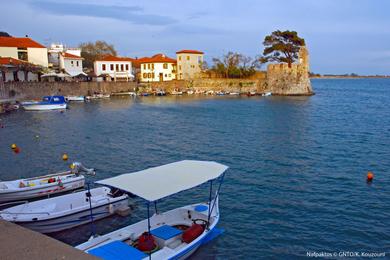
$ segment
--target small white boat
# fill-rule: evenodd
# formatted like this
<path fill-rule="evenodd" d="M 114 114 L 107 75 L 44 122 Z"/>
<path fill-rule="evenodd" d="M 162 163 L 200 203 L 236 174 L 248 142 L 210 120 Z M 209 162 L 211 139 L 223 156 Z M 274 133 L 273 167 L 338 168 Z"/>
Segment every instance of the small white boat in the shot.
<path fill-rule="evenodd" d="M 0 181 L 0 203 L 24 200 L 52 195 L 53 194 L 84 188 L 85 180 L 84 176 L 79 173 L 83 171 L 92 175 L 94 174 L 94 170 L 85 168 L 81 163 L 73 163 L 73 170 L 68 171 L 31 178 L 21 179 L 10 181 Z"/>
<path fill-rule="evenodd" d="M 112 95 L 110 96 L 136 96 L 136 93 L 134 92 L 115 92 L 110 94 Z"/>
<path fill-rule="evenodd" d="M 86 98 L 84 99 L 88 100 L 101 99 L 110 98 L 111 95 L 109 94 L 95 94 L 91 96 L 86 96 Z"/>
<path fill-rule="evenodd" d="M 20 102 L 20 105 L 23 106 L 27 105 L 36 104 L 42 101 L 31 100 L 27 100 L 29 101 L 24 101 Z"/>
<path fill-rule="evenodd" d="M 65 99 L 67 102 L 83 102 L 85 101 L 85 97 L 83 96 L 66 96 Z"/>
<path fill-rule="evenodd" d="M 110 188 L 104 187 L 100 187 L 88 191 L 83 191 L 64 195 L 47 199 L 31 202 L 5 209 L 0 212 L 0 218 L 42 233 L 51 233 L 71 228 L 80 225 L 88 223 L 94 220 L 105 218 L 113 214 L 118 210 L 128 207 L 128 195 L 124 194 L 116 189 L 116 194 L 112 194 Z"/>
<path fill-rule="evenodd" d="M 188 89 L 187 94 L 190 95 L 194 94 L 194 91 L 193 90 L 189 90 Z"/>
<path fill-rule="evenodd" d="M 263 93 L 262 96 L 271 96 L 272 94 L 272 92 L 265 92 L 267 93 Z"/>
<path fill-rule="evenodd" d="M 23 105 L 23 108 L 27 111 L 34 111 L 49 110 L 66 109 L 67 105 L 64 97 L 62 96 L 45 96 L 41 102 L 28 104 Z"/>
<path fill-rule="evenodd" d="M 230 92 L 229 95 L 240 95 L 240 93 L 238 92 Z"/>
<path fill-rule="evenodd" d="M 212 90 L 210 90 L 205 92 L 204 91 L 205 95 L 214 95 L 215 92 Z"/>
<path fill-rule="evenodd" d="M 220 217 L 218 198 L 224 174 L 228 167 L 215 162 L 185 160 L 129 174 L 125 174 L 99 181 L 97 183 L 117 188 L 125 192 L 129 192 L 145 200 L 147 207 L 147 219 L 104 235 L 92 238 L 86 242 L 75 247 L 103 259 L 118 259 L 118 255 L 123 259 L 186 259 L 201 246 L 222 233 L 216 226 Z M 210 182 L 209 202 L 189 205 L 164 212 L 158 212 L 157 201 L 177 193 L 200 185 L 206 182 Z M 150 206 L 154 206 L 155 211 L 154 215 L 150 217 Z M 217 183 L 215 194 L 213 197 L 213 183 Z"/>
<path fill-rule="evenodd" d="M 217 91 L 215 94 L 219 96 L 222 96 L 227 94 L 223 91 Z"/>
<path fill-rule="evenodd" d="M 181 91 L 174 90 L 169 94 L 174 95 L 181 95 L 184 93 Z"/>

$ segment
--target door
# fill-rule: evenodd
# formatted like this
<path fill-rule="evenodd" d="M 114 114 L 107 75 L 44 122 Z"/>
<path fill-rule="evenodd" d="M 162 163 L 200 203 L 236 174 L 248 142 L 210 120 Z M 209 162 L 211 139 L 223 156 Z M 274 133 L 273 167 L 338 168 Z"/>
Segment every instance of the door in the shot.
<path fill-rule="evenodd" d="M 162 82 L 163 80 L 163 73 L 159 73 L 159 81 Z"/>

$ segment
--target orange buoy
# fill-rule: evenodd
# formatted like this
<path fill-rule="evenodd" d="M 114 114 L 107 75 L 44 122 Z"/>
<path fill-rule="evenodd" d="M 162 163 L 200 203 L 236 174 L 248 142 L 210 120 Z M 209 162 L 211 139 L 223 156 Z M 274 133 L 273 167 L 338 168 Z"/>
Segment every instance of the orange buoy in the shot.
<path fill-rule="evenodd" d="M 369 171 L 367 174 L 367 182 L 372 182 L 374 178 L 374 174 L 373 173 Z"/>
<path fill-rule="evenodd" d="M 68 159 L 68 155 L 67 154 L 63 154 L 62 159 L 65 161 L 69 160 Z"/>
<path fill-rule="evenodd" d="M 12 144 L 11 146 L 11 150 L 12 148 L 13 150 L 17 148 L 17 145 L 16 144 Z"/>

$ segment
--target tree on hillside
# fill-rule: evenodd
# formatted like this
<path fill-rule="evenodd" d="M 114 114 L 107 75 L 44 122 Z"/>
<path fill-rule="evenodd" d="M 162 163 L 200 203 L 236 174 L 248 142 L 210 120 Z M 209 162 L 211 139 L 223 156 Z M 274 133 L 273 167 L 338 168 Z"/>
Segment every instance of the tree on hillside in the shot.
<path fill-rule="evenodd" d="M 217 58 L 213 58 L 213 62 L 214 64 L 211 70 L 217 74 L 225 78 L 243 78 L 248 77 L 252 75 L 256 72 L 257 64 L 256 59 L 254 60 L 250 57 L 237 53 L 229 52 L 223 56 L 222 59 Z"/>
<path fill-rule="evenodd" d="M 261 58 L 261 62 L 264 63 L 272 61 L 289 63 L 288 64 L 291 68 L 291 64 L 296 61 L 299 57 L 298 56 L 300 47 L 305 45 L 304 39 L 299 37 L 296 31 L 282 31 L 279 30 L 272 32 L 272 34 L 265 37 L 263 44 L 264 44 L 265 48 L 263 52 L 263 57 Z"/>
<path fill-rule="evenodd" d="M 106 55 L 111 55 L 116 56 L 117 54 L 116 50 L 112 44 L 109 44 L 104 41 L 97 41 L 94 43 L 92 42 L 82 43 L 78 46 L 81 48 L 81 55 L 84 59 L 83 66 L 92 70 L 94 61 Z"/>
<path fill-rule="evenodd" d="M 13 37 L 11 35 L 6 32 L 2 31 L 0 31 L 0 37 Z"/>

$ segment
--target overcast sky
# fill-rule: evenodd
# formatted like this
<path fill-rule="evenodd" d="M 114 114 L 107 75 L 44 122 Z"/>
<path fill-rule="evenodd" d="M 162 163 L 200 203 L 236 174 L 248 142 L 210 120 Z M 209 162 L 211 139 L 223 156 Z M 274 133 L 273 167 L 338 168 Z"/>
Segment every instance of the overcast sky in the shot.
<path fill-rule="evenodd" d="M 58 1 L 48 0 L 38 1 L 20 0 L 16 1 L 0 0 L 0 31 L 5 31 L 14 36 L 22 36 L 27 35 L 45 45 L 55 42 L 63 43 L 70 47 L 86 41 L 104 40 L 113 44 L 121 56 L 140 57 L 162 52 L 175 58 L 175 51 L 182 49 L 195 49 L 204 51 L 208 61 L 228 51 L 234 51 L 253 56 L 260 54 L 263 49 L 262 42 L 265 36 L 275 30 L 296 30 L 306 41 L 310 54 L 312 71 L 324 74 L 331 73 L 390 74 L 390 0 L 210 0 L 144 0 L 124 1 L 116 0 L 106 1 L 82 0 Z"/>

